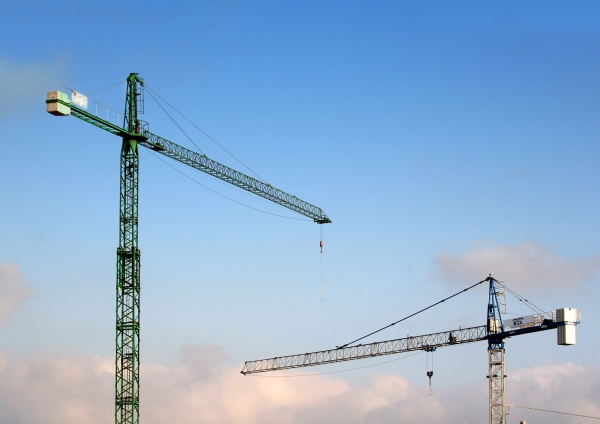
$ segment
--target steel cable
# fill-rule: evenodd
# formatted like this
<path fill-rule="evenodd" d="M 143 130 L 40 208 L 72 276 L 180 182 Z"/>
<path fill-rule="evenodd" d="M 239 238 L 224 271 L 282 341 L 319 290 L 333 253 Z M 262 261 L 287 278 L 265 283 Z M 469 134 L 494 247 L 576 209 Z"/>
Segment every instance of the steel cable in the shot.
<path fill-rule="evenodd" d="M 174 170 L 180 174 L 206 189 L 224 198 L 247 208 L 270 215 L 274 216 L 288 219 L 292 220 L 312 222 L 309 219 L 295 218 L 281 215 L 265 211 L 245 204 L 222 194 L 210 188 L 199 182 L 183 172 L 173 166 L 154 153 L 155 152 L 150 151 L 155 157 Z"/>
<path fill-rule="evenodd" d="M 97 89 L 87 93 L 87 95 L 88 97 L 92 95 L 113 87 L 121 84 L 125 82 L 127 80 L 124 80 L 117 82 L 102 88 Z"/>
<path fill-rule="evenodd" d="M 446 301 L 479 285 L 487 281 L 489 281 L 490 277 L 485 279 L 452 295 L 437 302 L 414 313 L 403 318 L 388 325 L 368 334 L 353 341 L 340 346 L 337 346 L 336 349 L 344 348 L 356 342 L 364 339 L 383 330 L 395 325 L 396 324 L 406 320 L 425 311 Z"/>
<path fill-rule="evenodd" d="M 518 300 L 522 302 L 528 307 L 535 312 L 541 315 L 548 315 L 548 313 L 543 311 L 543 310 L 532 303 L 508 287 L 502 282 L 498 282 L 499 285 L 505 289 L 511 294 L 517 298 Z"/>
<path fill-rule="evenodd" d="M 266 181 L 244 163 L 240 160 L 214 139 L 179 111 L 155 91 L 149 87 L 150 86 L 145 85 L 145 89 L 146 88 L 157 96 L 176 112 L 208 138 L 233 158 L 239 163 L 247 169 L 258 178 L 262 181 L 266 183 Z"/>
<path fill-rule="evenodd" d="M 150 96 L 159 106 L 175 124 L 182 132 L 192 143 L 198 150 L 198 151 L 204 155 L 204 153 L 198 146 L 181 127 L 171 116 L 165 109 L 156 99 L 152 94 L 151 90 L 148 88 Z"/>
<path fill-rule="evenodd" d="M 600 420 L 600 417 L 590 416 L 578 414 L 561 412 L 555 411 L 536 408 L 521 406 L 510 404 L 506 404 L 506 406 L 533 410 L 546 412 L 565 415 L 575 416 L 585 418 Z"/>

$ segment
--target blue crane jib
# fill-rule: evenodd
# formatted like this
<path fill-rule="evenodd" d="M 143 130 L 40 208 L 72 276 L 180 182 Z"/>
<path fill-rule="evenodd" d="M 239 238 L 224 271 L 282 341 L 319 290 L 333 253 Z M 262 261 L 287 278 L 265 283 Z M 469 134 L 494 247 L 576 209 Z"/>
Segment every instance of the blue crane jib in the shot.
<path fill-rule="evenodd" d="M 315 352 L 299 354 L 245 362 L 241 374 L 251 374 L 272 371 L 328 364 L 381 356 L 464 344 L 492 339 L 502 340 L 519 335 L 558 328 L 557 343 L 561 345 L 575 345 L 575 325 L 580 322 L 579 310 L 569 308 L 563 308 L 555 311 L 550 318 L 542 315 L 535 315 L 511 319 L 505 322 L 505 331 L 496 332 L 494 327 L 490 329 L 487 325 L 452 330 L 379 342 L 375 342 L 342 348 L 338 348 Z"/>

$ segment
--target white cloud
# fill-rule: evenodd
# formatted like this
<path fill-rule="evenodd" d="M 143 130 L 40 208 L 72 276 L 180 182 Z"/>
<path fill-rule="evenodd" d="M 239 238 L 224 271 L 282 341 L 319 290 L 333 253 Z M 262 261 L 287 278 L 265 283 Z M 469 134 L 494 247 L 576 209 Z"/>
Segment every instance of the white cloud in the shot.
<path fill-rule="evenodd" d="M 264 378 L 239 375 L 240 366 L 226 367 L 224 350 L 214 346 L 185 346 L 180 362 L 174 367 L 152 364 L 142 364 L 141 379 L 141 419 L 145 424 L 171 423 L 176 424 L 199 423 L 265 424 L 276 423 L 331 423 L 342 422 L 351 424 L 401 422 L 458 423 L 472 422 L 487 412 L 487 381 L 456 389 L 434 389 L 434 396 L 428 396 L 426 387 L 413 383 L 398 375 L 375 375 L 362 383 L 352 384 L 338 377 L 320 376 L 296 378 Z M 111 422 L 113 414 L 114 366 L 112 360 L 90 355 L 35 356 L 28 358 L 12 358 L 0 352 L 0 423 L 95 424 Z M 563 365 L 548 365 L 511 372 L 507 383 L 508 401 L 515 404 L 599 416 L 600 410 L 597 400 L 600 388 L 600 369 L 589 370 L 568 363 Z M 531 422 L 565 423 L 564 416 L 512 409 L 511 417 L 530 417 Z M 292 374 L 301 374 L 302 370 L 294 370 Z"/>
<path fill-rule="evenodd" d="M 568 363 L 563 365 L 551 364 L 530 368 L 517 370 L 506 379 L 507 403 L 521 406 L 600 417 L 600 369 L 588 370 L 581 366 Z M 582 418 L 570 420 L 563 415 L 553 416 L 553 414 L 517 408 L 511 408 L 511 413 L 516 419 L 511 421 L 526 420 L 530 422 L 554 422 L 547 417 L 556 418 L 556 422 L 580 422 Z"/>
<path fill-rule="evenodd" d="M 0 104 L 0 118 L 11 112 L 21 111 L 25 108 L 33 106 L 43 108 L 46 97 L 46 92 L 57 88 L 64 76 L 66 72 L 65 60 L 62 56 L 53 61 L 47 62 L 38 62 L 22 64 L 6 59 L 0 58 L 0 96 L 3 100 Z"/>
<path fill-rule="evenodd" d="M 497 278 L 506 282 L 509 287 L 528 289 L 538 287 L 544 287 L 550 289 L 561 289 L 573 287 L 591 279 L 597 271 L 600 265 L 600 256 L 596 255 L 586 258 L 576 258 L 570 261 L 552 249 L 530 241 L 525 241 L 516 245 L 504 245 L 496 241 L 481 243 L 474 243 L 471 247 L 461 254 L 455 254 L 447 252 L 438 255 L 435 260 L 438 267 L 438 277 L 448 281 L 457 282 L 464 284 L 481 280 L 491 272 Z"/>
<path fill-rule="evenodd" d="M 16 264 L 12 263 L 0 264 L 0 326 L 6 325 L 11 317 L 20 309 L 25 301 L 33 297 L 33 286 L 26 281 L 19 268 Z"/>
<path fill-rule="evenodd" d="M 114 362 L 107 359 L 94 356 L 80 355 L 71 355 L 49 356 L 40 354 L 26 359 L 9 358 L 7 354 L 0 353 L 0 365 L 4 365 L 0 370 L 0 423 L 74 423 L 89 424 L 110 422 L 114 414 L 112 411 L 113 403 L 107 395 L 114 386 Z"/>

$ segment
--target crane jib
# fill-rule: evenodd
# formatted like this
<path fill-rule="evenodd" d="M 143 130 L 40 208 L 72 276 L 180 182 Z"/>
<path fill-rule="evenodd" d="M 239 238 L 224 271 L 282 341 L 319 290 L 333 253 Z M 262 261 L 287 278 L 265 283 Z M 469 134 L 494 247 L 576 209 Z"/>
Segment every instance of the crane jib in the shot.
<path fill-rule="evenodd" d="M 264 372 L 328 364 L 414 351 L 486 340 L 488 336 L 486 325 L 424 335 L 359 345 L 322 351 L 246 362 L 241 373 L 245 375 Z"/>
<path fill-rule="evenodd" d="M 139 144 L 214 177 L 229 183 L 307 217 L 319 224 L 324 224 L 332 222 L 320 208 L 273 187 L 268 184 L 258 180 L 210 159 L 206 156 L 188 149 L 143 129 L 140 134 L 132 133 L 118 126 L 68 102 L 61 99 L 46 100 L 46 104 L 57 103 L 68 108 L 70 114 L 80 119 L 115 135 L 132 139 L 137 139 Z"/>
<path fill-rule="evenodd" d="M 196 169 L 264 198 L 310 218 L 319 224 L 332 223 L 321 209 L 292 195 L 275 188 L 268 184 L 258 180 L 210 159 L 206 156 L 183 147 L 150 132 L 143 132 L 145 139 L 139 141 L 140 145 L 150 148 L 162 154 Z"/>
<path fill-rule="evenodd" d="M 88 99 L 72 90 L 71 100 L 66 93 L 56 90 L 47 93 L 46 111 L 55 116 L 74 116 L 123 139 L 120 156 L 119 244 L 117 249 L 115 367 L 115 424 L 139 424 L 140 390 L 140 287 L 141 254 L 138 241 L 138 227 L 139 161 L 138 146 L 142 145 L 187 165 L 311 218 L 319 224 L 332 222 L 321 209 L 221 164 L 209 159 L 204 155 L 189 150 L 149 132 L 145 123 L 139 119 L 139 114 L 143 113 L 143 81 L 137 73 L 130 73 L 127 79 L 127 90 L 124 115 L 117 112 L 116 120 L 109 122 L 108 107 L 105 120 L 98 116 L 98 101 L 95 114 L 87 111 Z"/>
<path fill-rule="evenodd" d="M 425 351 L 442 347 L 458 345 L 486 340 L 493 343 L 503 343 L 506 338 L 547 330 L 564 328 L 573 330 L 572 341 L 564 340 L 562 342 L 559 334 L 559 345 L 575 344 L 573 327 L 580 322 L 579 311 L 568 308 L 558 309 L 557 312 L 568 309 L 570 310 L 562 315 L 557 314 L 549 318 L 521 327 L 516 326 L 504 331 L 495 331 L 487 325 L 416 336 L 408 336 L 404 338 L 358 345 L 302 354 L 285 356 L 246 362 L 241 372 L 243 375 L 265 372 L 328 364 L 375 357 L 421 350 Z"/>

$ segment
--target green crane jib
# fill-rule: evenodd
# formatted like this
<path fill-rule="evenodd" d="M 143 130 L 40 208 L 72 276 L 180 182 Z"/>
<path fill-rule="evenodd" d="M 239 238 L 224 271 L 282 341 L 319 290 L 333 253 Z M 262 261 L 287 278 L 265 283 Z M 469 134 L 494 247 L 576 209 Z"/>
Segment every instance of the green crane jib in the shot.
<path fill-rule="evenodd" d="M 122 138 L 120 169 L 120 219 L 119 246 L 117 250 L 117 274 L 116 347 L 115 424 L 139 424 L 139 355 L 140 315 L 140 251 L 138 247 L 138 186 L 139 164 L 138 146 L 143 146 L 238 187 L 306 216 L 321 225 L 332 222 L 321 209 L 298 198 L 210 159 L 206 156 L 190 150 L 149 132 L 145 123 L 139 120 L 140 108 L 140 98 L 144 83 L 137 73 L 131 73 L 127 79 L 127 90 L 123 126 L 116 125 L 87 111 L 79 96 L 76 92 L 78 106 L 65 93 L 58 91 L 49 92 L 46 102 L 48 113 L 59 116 L 72 115 Z"/>

